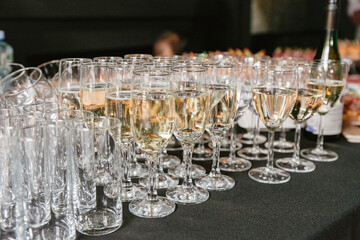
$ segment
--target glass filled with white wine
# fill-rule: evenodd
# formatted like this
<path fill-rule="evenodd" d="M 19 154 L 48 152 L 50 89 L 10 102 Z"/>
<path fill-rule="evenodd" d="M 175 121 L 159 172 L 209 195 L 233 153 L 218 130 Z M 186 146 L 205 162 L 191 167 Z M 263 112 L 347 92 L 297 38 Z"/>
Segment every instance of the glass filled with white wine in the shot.
<path fill-rule="evenodd" d="M 211 136 L 214 148 L 211 172 L 205 177 L 196 181 L 197 186 L 208 190 L 217 191 L 221 191 L 228 190 L 234 187 L 235 181 L 231 177 L 221 174 L 219 164 L 221 142 L 227 133 L 231 128 L 235 117 L 237 92 L 235 77 L 235 64 L 223 63 L 217 64 L 207 63 L 203 65 L 208 68 L 207 85 L 210 97 L 210 107 L 208 119 L 206 126 L 206 129 Z"/>
<path fill-rule="evenodd" d="M 69 105 L 71 109 L 78 110 L 80 109 L 80 68 L 83 63 L 89 63 L 93 60 L 86 58 L 66 58 L 60 60 L 59 67 L 59 82 L 58 86 L 59 98 L 59 103 L 61 103 Z"/>
<path fill-rule="evenodd" d="M 185 171 L 183 183 L 175 188 L 167 191 L 166 196 L 171 200 L 180 204 L 198 204 L 206 201 L 209 197 L 209 192 L 205 189 L 195 186 L 193 182 L 191 165 L 192 167 L 192 155 L 195 144 L 200 138 L 203 135 L 207 121 L 207 116 L 209 112 L 210 98 L 206 83 L 206 68 L 197 66 L 188 65 L 184 67 L 177 67 L 173 68 L 174 82 L 175 113 L 174 130 L 174 134 L 181 144 L 183 148 L 183 160 Z"/>
<path fill-rule="evenodd" d="M 326 61 L 318 61 L 318 63 L 323 65 L 325 71 L 326 79 L 326 87 L 325 91 L 326 93 L 321 106 L 318 112 L 320 116 L 319 120 L 318 135 L 316 148 L 305 149 L 301 151 L 301 155 L 305 158 L 313 161 L 324 162 L 329 162 L 334 161 L 338 159 L 338 155 L 336 152 L 329 150 L 323 149 L 324 138 L 323 134 L 324 126 L 323 116 L 328 113 L 331 108 L 333 107 L 340 97 L 343 89 L 345 85 L 348 74 L 349 68 L 348 64 L 341 61 L 330 60 Z M 317 82 L 311 82 L 311 88 L 316 90 L 322 87 L 317 84 Z"/>
<path fill-rule="evenodd" d="M 145 188 L 138 184 L 132 182 L 130 174 L 130 162 L 133 155 L 133 137 L 131 129 L 130 107 L 131 87 L 133 77 L 134 65 L 127 65 L 117 64 L 109 67 L 106 85 L 106 99 L 105 110 L 106 116 L 119 119 L 121 123 L 121 139 L 119 143 L 121 147 L 122 165 L 122 176 L 121 180 L 122 184 L 121 198 L 123 202 L 128 202 L 137 199 L 145 198 L 146 194 Z M 112 192 L 117 189 L 111 186 L 107 186 L 105 191 Z M 147 168 L 145 164 L 141 164 L 142 170 L 147 172 Z"/>
<path fill-rule="evenodd" d="M 297 67 L 298 82 L 299 86 L 298 91 L 298 95 L 294 106 L 290 113 L 290 117 L 296 122 L 295 140 L 294 153 L 292 157 L 283 158 L 276 160 L 276 166 L 289 172 L 305 173 L 314 171 L 316 167 L 313 162 L 300 158 L 300 146 L 301 124 L 318 112 L 325 96 L 325 72 L 322 64 L 311 62 L 304 64 L 299 64 Z M 316 83 L 317 88 L 312 87 Z"/>
<path fill-rule="evenodd" d="M 254 180 L 262 183 L 271 184 L 278 184 L 288 182 L 290 179 L 290 175 L 285 171 L 274 167 L 274 153 L 273 148 L 275 132 L 286 119 L 292 110 L 296 101 L 298 93 L 298 86 L 296 68 L 292 67 L 272 65 L 261 65 L 254 68 L 254 81 L 252 93 L 253 97 L 253 106 L 263 123 L 269 131 L 268 138 L 269 143 L 268 148 L 268 158 L 266 167 L 255 168 L 249 171 L 249 177 Z"/>
<path fill-rule="evenodd" d="M 158 218 L 167 216 L 175 210 L 176 204 L 164 197 L 158 196 L 155 186 L 156 174 L 155 175 L 156 165 L 159 159 L 161 153 L 168 143 L 173 133 L 175 117 L 175 104 L 173 87 L 173 83 L 171 77 L 172 72 L 167 70 L 155 69 L 150 69 L 147 71 L 136 72 L 135 77 L 132 82 L 130 107 L 131 115 L 131 129 L 134 140 L 142 151 L 144 151 L 149 164 L 149 177 L 148 194 L 146 199 L 130 201 L 129 208 L 131 213 L 139 217 L 148 218 Z"/>
<path fill-rule="evenodd" d="M 109 66 L 113 65 L 113 63 L 90 62 L 91 63 L 83 63 L 80 68 L 80 108 L 83 110 L 87 110 L 93 112 L 94 116 L 106 116 L 105 112 L 106 98 L 105 99 L 106 92 L 110 92 L 115 89 L 111 86 L 106 86 L 107 77 Z"/>

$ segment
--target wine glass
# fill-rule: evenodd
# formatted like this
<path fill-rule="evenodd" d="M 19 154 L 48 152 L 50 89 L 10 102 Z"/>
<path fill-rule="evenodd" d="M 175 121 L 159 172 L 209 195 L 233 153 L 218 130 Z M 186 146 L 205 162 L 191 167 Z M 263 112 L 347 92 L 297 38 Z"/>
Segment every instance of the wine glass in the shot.
<path fill-rule="evenodd" d="M 323 146 L 324 139 L 323 134 L 324 127 L 323 116 L 328 113 L 330 109 L 334 106 L 338 99 L 340 98 L 342 90 L 346 82 L 347 77 L 349 69 L 349 67 L 347 63 L 340 61 L 329 60 L 327 61 L 321 61 L 318 63 L 322 64 L 326 73 L 326 93 L 321 106 L 318 112 L 320 116 L 319 121 L 318 135 L 316 148 L 305 149 L 301 151 L 301 156 L 307 159 L 314 161 L 325 162 L 329 162 L 334 161 L 338 159 L 338 155 L 336 152 L 324 149 Z M 316 89 L 320 87 L 314 84 L 312 87 Z"/>
<path fill-rule="evenodd" d="M 191 168 L 192 162 L 192 155 L 196 141 L 202 136 L 205 130 L 205 126 L 207 121 L 207 115 L 209 111 L 209 95 L 206 84 L 206 68 L 189 65 L 185 67 L 177 67 L 173 68 L 175 85 L 174 89 L 175 105 L 175 111 L 174 134 L 181 144 L 183 148 L 183 161 L 185 166 L 186 172 L 182 185 L 177 186 L 175 189 L 169 190 L 166 193 L 167 198 L 179 204 L 198 204 L 206 201 L 209 197 L 209 192 L 202 188 L 195 186 L 193 183 Z"/>
<path fill-rule="evenodd" d="M 300 147 L 301 125 L 302 123 L 314 115 L 319 109 L 323 101 L 325 94 L 325 74 L 323 65 L 311 62 L 310 63 L 297 66 L 297 70 L 299 82 L 298 96 L 294 107 L 290 113 L 290 117 L 296 122 L 295 145 L 294 153 L 292 157 L 283 158 L 276 160 L 276 166 L 289 172 L 305 173 L 314 171 L 316 167 L 313 162 L 300 158 Z"/>
<path fill-rule="evenodd" d="M 149 61 L 153 58 L 153 56 L 149 54 L 126 54 L 124 57 L 125 60 L 128 59 L 132 61 L 140 60 Z"/>
<path fill-rule="evenodd" d="M 250 105 L 249 108 L 251 116 L 252 123 L 254 124 L 253 129 L 252 139 L 249 139 L 249 142 L 245 142 L 245 143 L 249 143 L 253 146 L 244 148 L 238 151 L 237 153 L 240 157 L 248 160 L 257 161 L 266 160 L 268 156 L 268 152 L 266 149 L 259 147 L 259 145 L 263 140 L 264 136 L 260 135 L 260 120 L 258 116 L 257 116 L 254 108 L 253 105 Z M 252 61 L 248 62 L 248 61 L 244 61 L 242 68 L 243 76 L 244 79 L 247 79 L 247 81 L 254 82 L 254 64 Z"/>
<path fill-rule="evenodd" d="M 266 167 L 255 168 L 249 171 L 249 177 L 254 180 L 262 183 L 273 184 L 277 184 L 284 183 L 290 180 L 290 175 L 285 171 L 273 167 L 274 157 L 273 145 L 274 141 L 275 131 L 288 116 L 293 108 L 296 101 L 298 90 L 296 68 L 292 67 L 271 65 L 261 65 L 254 68 L 255 75 L 252 93 L 253 95 L 253 105 L 260 118 L 269 131 L 268 138 L 269 142 L 268 149 L 268 158 Z"/>
<path fill-rule="evenodd" d="M 117 63 L 115 62 L 120 61 L 124 58 L 117 56 L 103 56 L 101 57 L 97 57 L 93 58 L 93 61 L 96 62 L 111 63 Z"/>
<path fill-rule="evenodd" d="M 114 65 L 109 67 L 106 83 L 106 95 L 105 97 L 106 101 L 105 108 L 106 116 L 111 117 L 118 118 L 122 124 L 121 125 L 121 141 L 120 141 L 122 161 L 122 186 L 121 197 L 122 201 L 127 202 L 136 199 L 140 199 L 146 197 L 146 191 L 141 185 L 133 183 L 130 174 L 130 162 L 132 157 L 133 145 L 133 137 L 131 129 L 130 106 L 132 75 L 133 67 L 125 65 Z M 117 189 L 110 186 L 106 186 L 106 190 L 108 193 Z M 144 166 L 145 170 L 148 169 Z"/>
<path fill-rule="evenodd" d="M 8 75 L 20 69 L 26 68 L 21 64 L 15 63 L 6 63 L 8 64 L 0 65 L 0 80 L 7 76 Z"/>
<path fill-rule="evenodd" d="M 89 63 L 93 60 L 85 58 L 66 58 L 60 60 L 59 71 L 59 82 L 58 86 L 59 98 L 59 103 L 67 104 L 73 109 L 80 109 L 80 66 L 84 63 Z"/>
<path fill-rule="evenodd" d="M 237 95 L 237 102 L 236 107 L 235 118 L 232 124 L 231 130 L 230 153 L 229 157 L 220 158 L 220 170 L 225 171 L 236 172 L 245 171 L 251 168 L 251 163 L 247 160 L 236 157 L 236 148 L 235 144 L 236 132 L 236 127 L 237 119 L 241 117 L 248 108 L 251 102 L 252 98 L 252 92 L 251 94 L 252 86 L 252 78 L 247 77 L 242 70 L 242 63 L 237 61 L 236 66 L 236 72 L 235 76 Z"/>
<path fill-rule="evenodd" d="M 150 69 L 147 71 L 135 71 L 135 77 L 132 83 L 130 112 L 131 110 L 131 127 L 133 136 L 140 149 L 144 151 L 149 164 L 149 180 L 148 194 L 146 199 L 130 201 L 129 208 L 131 213 L 139 217 L 150 218 L 158 218 L 167 216 L 175 211 L 176 204 L 164 197 L 158 196 L 155 187 L 156 175 L 155 177 L 156 165 L 159 157 L 172 135 L 175 116 L 175 105 L 173 91 L 173 82 L 171 78 L 171 71 L 155 69 Z"/>
<path fill-rule="evenodd" d="M 231 177 L 221 174 L 219 166 L 220 151 L 221 141 L 226 134 L 230 129 L 234 120 L 236 109 L 236 99 L 237 95 L 236 92 L 235 69 L 235 65 L 227 63 L 219 64 L 204 64 L 208 69 L 208 78 L 207 82 L 210 96 L 210 109 L 206 129 L 211 136 L 214 147 L 212 167 L 210 173 L 205 177 L 196 181 L 197 186 L 208 190 L 221 191 L 228 190 L 234 187 L 235 181 Z"/>

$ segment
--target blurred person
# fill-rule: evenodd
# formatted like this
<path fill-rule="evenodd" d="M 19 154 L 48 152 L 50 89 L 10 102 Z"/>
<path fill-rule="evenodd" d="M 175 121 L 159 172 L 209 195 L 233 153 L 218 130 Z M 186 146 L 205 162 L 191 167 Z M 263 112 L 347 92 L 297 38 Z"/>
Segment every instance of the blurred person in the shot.
<path fill-rule="evenodd" d="M 348 15 L 356 26 L 355 36 L 355 40 L 356 40 L 360 41 L 360 0 L 348 0 L 348 2 L 347 11 Z"/>
<path fill-rule="evenodd" d="M 172 56 L 181 54 L 184 46 L 184 43 L 179 36 L 179 35 L 173 32 L 166 32 L 162 34 L 161 34 L 154 44 L 153 51 L 153 55 L 156 56 Z"/>

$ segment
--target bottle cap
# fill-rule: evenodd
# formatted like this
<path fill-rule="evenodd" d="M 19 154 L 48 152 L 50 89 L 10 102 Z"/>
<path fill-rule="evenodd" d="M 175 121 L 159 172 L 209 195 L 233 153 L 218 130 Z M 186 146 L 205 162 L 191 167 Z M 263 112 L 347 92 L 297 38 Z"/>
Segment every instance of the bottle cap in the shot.
<path fill-rule="evenodd" d="M 5 32 L 2 30 L 0 30 L 0 41 L 5 39 Z"/>

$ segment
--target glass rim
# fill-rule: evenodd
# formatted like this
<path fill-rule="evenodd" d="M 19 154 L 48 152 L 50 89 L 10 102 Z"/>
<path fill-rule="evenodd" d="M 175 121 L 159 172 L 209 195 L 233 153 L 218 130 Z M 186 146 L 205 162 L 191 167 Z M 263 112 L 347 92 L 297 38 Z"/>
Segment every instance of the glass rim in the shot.
<path fill-rule="evenodd" d="M 205 67 L 201 65 L 188 65 L 184 66 L 175 66 L 171 68 L 172 71 L 177 72 L 205 72 L 207 71 L 206 67 Z"/>
<path fill-rule="evenodd" d="M 60 63 L 66 62 L 67 63 L 79 63 L 88 62 L 92 62 L 92 59 L 90 58 L 78 58 L 74 57 L 76 58 L 64 58 L 60 59 Z"/>

